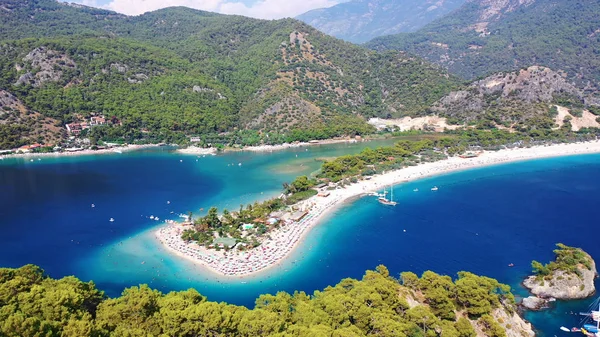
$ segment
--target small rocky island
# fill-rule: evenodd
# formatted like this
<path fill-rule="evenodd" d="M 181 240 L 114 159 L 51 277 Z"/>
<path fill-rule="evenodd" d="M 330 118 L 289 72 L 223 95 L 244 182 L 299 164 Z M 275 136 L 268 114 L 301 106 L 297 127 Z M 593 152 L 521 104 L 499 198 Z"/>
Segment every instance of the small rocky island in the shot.
<path fill-rule="evenodd" d="M 576 299 L 582 299 L 592 296 L 595 292 L 594 279 L 597 275 L 595 263 L 591 256 L 579 248 L 570 247 L 559 243 L 554 251 L 556 255 L 556 260 L 545 265 L 536 261 L 532 262 L 533 271 L 535 275 L 530 276 L 524 280 L 523 285 L 534 295 L 524 299 L 522 305 L 527 308 L 533 310 L 539 310 L 547 306 L 548 301 L 555 299 L 567 300 Z"/>

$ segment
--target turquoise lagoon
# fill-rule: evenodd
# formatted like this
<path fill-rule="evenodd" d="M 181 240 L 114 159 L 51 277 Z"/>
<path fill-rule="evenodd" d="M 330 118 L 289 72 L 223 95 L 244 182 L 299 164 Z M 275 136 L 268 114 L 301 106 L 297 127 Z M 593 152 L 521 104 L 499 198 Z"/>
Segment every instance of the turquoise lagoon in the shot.
<path fill-rule="evenodd" d="M 529 271 L 531 259 L 546 261 L 552 259 L 552 250 L 557 242 L 581 247 L 597 258 L 600 254 L 597 206 L 600 202 L 600 155 L 587 155 L 528 161 L 470 170 L 425 179 L 395 186 L 395 196 L 400 204 L 394 208 L 385 208 L 372 198 L 362 198 L 339 207 L 308 235 L 304 243 L 279 267 L 252 278 L 222 279 L 167 253 L 154 239 L 153 232 L 160 223 L 150 220 L 150 214 L 165 220 L 190 211 L 199 214 L 212 205 L 236 209 L 242 204 L 278 195 L 282 183 L 300 174 L 310 174 L 321 165 L 314 159 L 359 151 L 363 146 L 378 146 L 378 143 L 301 148 L 271 153 L 243 152 L 204 157 L 176 155 L 166 150 L 153 150 L 125 154 L 38 160 L 6 159 L 0 168 L 0 265 L 14 267 L 29 263 L 39 264 L 53 277 L 74 275 L 85 280 L 93 280 L 110 295 L 117 295 L 126 287 L 143 283 L 164 291 L 195 288 L 210 299 L 251 306 L 258 294 L 300 290 L 310 292 L 336 283 L 346 277 L 360 278 L 365 271 L 384 263 L 394 276 L 403 271 L 421 272 L 428 270 L 450 275 L 466 270 L 496 278 L 511 285 L 520 297 L 527 294 L 518 284 Z M 586 309 L 591 300 L 559 303 L 548 312 L 526 314 L 542 334 L 550 336 L 564 334 L 557 327 L 578 325 L 579 317 L 575 313 Z M 430 191 L 431 186 L 439 186 L 439 192 Z"/>

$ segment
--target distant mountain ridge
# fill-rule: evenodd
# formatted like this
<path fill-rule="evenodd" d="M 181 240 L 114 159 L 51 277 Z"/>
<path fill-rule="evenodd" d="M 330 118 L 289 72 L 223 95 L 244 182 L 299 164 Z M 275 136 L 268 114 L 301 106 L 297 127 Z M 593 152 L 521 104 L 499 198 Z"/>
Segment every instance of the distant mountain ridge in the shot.
<path fill-rule="evenodd" d="M 576 81 L 580 87 L 597 88 L 600 81 L 600 1 L 567 0 L 470 0 L 459 9 L 443 18 L 435 21 L 416 32 L 377 38 L 367 43 L 368 47 L 378 50 L 402 50 L 418 55 L 448 68 L 451 72 L 468 79 L 473 79 L 500 71 L 508 71 L 535 65 L 541 65 L 566 72 L 569 79 Z"/>
<path fill-rule="evenodd" d="M 430 22 L 445 15 L 463 4 L 466 0 L 353 0 L 328 8 L 313 10 L 296 17 L 300 20 L 330 35 L 355 43 L 363 43 L 376 37 L 404 32 L 413 32 Z"/>
<path fill-rule="evenodd" d="M 325 35 L 305 24 L 293 19 L 267 21 L 198 11 L 182 7 L 169 8 L 132 17 L 87 7 L 67 5 L 50 0 L 0 0 L 0 89 L 17 98 L 23 114 L 31 113 L 50 118 L 64 131 L 64 124 L 88 119 L 96 113 L 120 122 L 113 128 L 95 128 L 91 134 L 94 138 L 131 141 L 143 138 L 156 141 L 185 142 L 188 135 L 199 135 L 204 143 L 237 142 L 242 138 L 255 143 L 263 139 L 273 142 L 360 134 L 372 130 L 364 118 L 420 114 L 446 93 L 457 88 L 459 81 L 441 68 L 416 57 L 397 52 L 378 53 Z M 12 101 L 1 106 L 0 119 L 0 134 L 7 134 L 18 117 Z M 22 133 L 21 141 L 4 147 L 44 140 L 42 132 L 34 132 L 39 126 L 33 126 Z"/>

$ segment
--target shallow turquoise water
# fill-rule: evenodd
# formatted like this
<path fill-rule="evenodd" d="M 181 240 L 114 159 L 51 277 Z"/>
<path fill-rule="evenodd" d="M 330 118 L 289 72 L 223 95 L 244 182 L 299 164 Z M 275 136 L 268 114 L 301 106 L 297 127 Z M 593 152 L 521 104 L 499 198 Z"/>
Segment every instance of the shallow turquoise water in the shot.
<path fill-rule="evenodd" d="M 39 264 L 55 277 L 72 274 L 84 279 L 92 279 L 112 296 L 126 287 L 144 282 L 164 291 L 194 287 L 211 299 L 251 306 L 259 293 L 301 290 L 310 292 L 338 282 L 345 277 L 358 277 L 383 262 L 394 275 L 407 270 L 420 273 L 426 270 L 452 275 L 463 269 L 496 278 L 513 286 L 518 294 L 526 294 L 518 284 L 530 270 L 530 260 L 549 261 L 555 242 L 582 247 L 595 257 L 600 256 L 600 247 L 591 239 L 600 235 L 595 210 L 600 198 L 600 155 L 590 155 L 531 161 L 460 172 L 395 186 L 395 196 L 401 204 L 394 208 L 385 208 L 371 198 L 363 198 L 339 208 L 309 234 L 304 245 L 281 267 L 255 279 L 222 281 L 165 252 L 153 239 L 152 227 L 158 225 L 147 218 L 151 214 L 165 219 L 176 213 L 217 205 L 238 208 L 239 204 L 276 195 L 282 183 L 300 174 L 308 174 L 320 166 L 313 158 L 358 151 L 358 147 L 334 146 L 286 151 L 270 154 L 234 153 L 221 156 L 199 158 L 152 151 L 117 156 L 35 161 L 14 160 L 0 167 L 1 236 L 0 241 L 0 265 L 15 267 L 27 263 Z M 542 313 L 528 314 L 527 318 L 547 335 L 560 335 L 559 325 L 575 326 L 579 318 L 568 313 L 586 309 L 589 301 L 557 303 L 556 309 Z M 435 185 L 441 188 L 436 193 L 429 190 Z"/>

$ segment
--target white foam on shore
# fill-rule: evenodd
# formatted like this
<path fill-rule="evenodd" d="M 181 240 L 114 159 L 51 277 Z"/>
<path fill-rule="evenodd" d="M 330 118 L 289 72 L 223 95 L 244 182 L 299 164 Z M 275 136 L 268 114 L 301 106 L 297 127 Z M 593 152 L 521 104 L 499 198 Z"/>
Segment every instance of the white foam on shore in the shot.
<path fill-rule="evenodd" d="M 310 209 L 309 213 L 301 222 L 285 225 L 269 234 L 272 239 L 263 241 L 259 247 L 245 252 L 218 252 L 184 242 L 181 238 L 182 227 L 178 225 L 171 225 L 161 228 L 155 232 L 156 238 L 172 252 L 178 256 L 196 263 L 221 276 L 237 278 L 256 275 L 278 265 L 287 258 L 303 239 L 313 226 L 317 224 L 333 209 L 349 199 L 358 197 L 372 191 L 379 190 L 385 186 L 451 172 L 505 163 L 535 159 L 570 155 L 600 153 L 600 140 L 582 143 L 562 144 L 526 148 L 508 149 L 492 152 L 484 152 L 479 157 L 465 159 L 457 157 L 430 163 L 426 163 L 401 169 L 375 176 L 368 180 L 363 180 L 341 189 L 332 190 L 327 198 L 315 196 L 300 203 L 300 207 Z"/>

